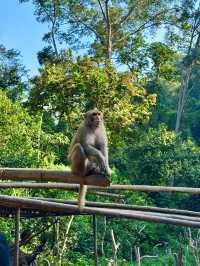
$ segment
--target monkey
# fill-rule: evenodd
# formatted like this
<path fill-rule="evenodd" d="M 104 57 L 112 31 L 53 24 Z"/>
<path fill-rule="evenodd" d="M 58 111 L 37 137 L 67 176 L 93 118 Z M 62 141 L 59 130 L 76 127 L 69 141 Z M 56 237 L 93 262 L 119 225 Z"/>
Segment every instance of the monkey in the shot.
<path fill-rule="evenodd" d="M 73 173 L 80 176 L 84 176 L 88 175 L 89 170 L 92 174 L 91 168 L 94 172 L 94 174 L 102 173 L 106 176 L 110 176 L 110 170 L 108 160 L 108 148 L 106 132 L 103 119 L 103 114 L 96 109 L 88 111 L 85 115 L 85 118 L 79 127 L 77 131 L 72 140 L 69 150 L 68 159 L 70 163 L 71 167 Z"/>
<path fill-rule="evenodd" d="M 71 167 L 72 173 L 81 176 L 86 176 L 92 174 L 99 174 L 110 177 L 111 173 L 108 160 L 108 144 L 106 132 L 104 124 L 103 116 L 102 112 L 101 112 L 96 109 L 86 112 L 85 117 L 78 129 L 76 133 L 72 139 L 71 144 L 69 150 L 68 159 Z M 87 190 L 87 186 L 80 186 L 79 201 L 79 206 L 81 209 L 84 205 L 84 197 Z"/>

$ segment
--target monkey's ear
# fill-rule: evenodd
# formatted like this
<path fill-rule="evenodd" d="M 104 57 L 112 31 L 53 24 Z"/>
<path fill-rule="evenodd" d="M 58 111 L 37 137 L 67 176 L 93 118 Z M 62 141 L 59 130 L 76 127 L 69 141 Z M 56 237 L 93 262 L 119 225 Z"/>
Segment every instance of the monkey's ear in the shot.
<path fill-rule="evenodd" d="M 84 117 L 87 118 L 88 118 L 88 116 L 90 112 L 91 111 L 89 111 L 85 113 Z"/>

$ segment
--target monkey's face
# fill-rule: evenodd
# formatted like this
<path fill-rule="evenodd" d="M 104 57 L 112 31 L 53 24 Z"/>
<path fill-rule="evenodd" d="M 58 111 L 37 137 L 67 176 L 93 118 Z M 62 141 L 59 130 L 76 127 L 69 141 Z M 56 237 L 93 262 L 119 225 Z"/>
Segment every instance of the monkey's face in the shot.
<path fill-rule="evenodd" d="M 90 111 L 86 113 L 86 117 L 88 124 L 92 127 L 96 128 L 100 126 L 100 125 L 103 121 L 103 116 L 101 112 L 97 110 L 93 110 L 95 111 Z"/>

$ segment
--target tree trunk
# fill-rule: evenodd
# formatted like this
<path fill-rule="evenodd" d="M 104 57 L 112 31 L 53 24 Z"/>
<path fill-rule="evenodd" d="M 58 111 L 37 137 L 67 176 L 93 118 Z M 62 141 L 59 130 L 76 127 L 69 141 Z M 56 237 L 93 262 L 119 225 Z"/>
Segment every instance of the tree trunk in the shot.
<path fill-rule="evenodd" d="M 191 77 L 193 65 L 195 64 L 196 60 L 196 58 L 195 57 L 187 67 L 186 66 L 182 73 L 182 80 L 181 85 L 179 90 L 178 99 L 177 112 L 175 130 L 176 134 L 178 134 L 180 130 L 182 117 L 183 117 L 183 113 L 185 105 L 187 98 L 186 96 L 190 79 Z M 197 42 L 196 40 L 195 48 L 199 48 L 200 46 L 200 33 L 198 33 Z M 187 56 L 190 54 L 191 49 L 189 49 Z"/>
<path fill-rule="evenodd" d="M 110 1 L 108 0 L 105 1 L 106 15 L 106 20 L 107 30 L 106 28 L 107 32 L 107 57 L 110 63 L 111 63 L 112 55 L 112 26 L 110 16 L 108 2 Z"/>
<path fill-rule="evenodd" d="M 106 232 L 107 223 L 107 219 L 106 216 L 103 216 L 104 230 L 103 228 L 101 243 L 101 255 L 104 256 L 105 256 L 104 247 L 104 243 Z"/>
<path fill-rule="evenodd" d="M 59 256 L 60 250 L 59 242 L 60 236 L 60 219 L 59 217 L 55 217 L 56 222 L 55 222 L 54 226 L 55 234 L 55 252 L 56 256 Z"/>
<path fill-rule="evenodd" d="M 38 132 L 38 146 L 37 159 L 37 163 L 38 167 L 40 165 L 41 153 L 41 141 L 42 129 L 43 117 L 43 113 L 42 113 L 40 118 Z"/>
<path fill-rule="evenodd" d="M 20 235 L 20 208 L 17 208 L 16 211 L 15 227 L 15 251 L 14 262 L 15 266 L 19 266 L 19 251 Z"/>
<path fill-rule="evenodd" d="M 141 261 L 140 252 L 140 248 L 136 246 L 134 247 L 135 251 L 135 255 L 137 263 L 138 266 L 141 266 Z"/>
<path fill-rule="evenodd" d="M 57 17 L 56 12 L 56 4 L 54 3 L 53 18 L 51 20 L 52 24 L 51 31 L 51 35 L 52 43 L 57 59 L 58 57 L 59 56 L 57 47 L 55 38 L 56 28 L 56 21 Z"/>
<path fill-rule="evenodd" d="M 189 66 L 189 67 L 184 70 L 182 76 L 182 80 L 178 96 L 178 101 L 177 112 L 176 121 L 175 130 L 176 134 L 178 134 L 180 130 L 181 121 L 183 114 L 184 107 L 186 102 L 186 94 L 188 87 L 189 82 L 190 80 L 192 69 L 192 65 Z"/>
<path fill-rule="evenodd" d="M 67 226 L 65 232 L 63 236 L 63 238 L 62 242 L 59 240 L 61 244 L 60 249 L 59 247 L 60 251 L 58 255 L 57 265 L 60 266 L 62 266 L 62 263 L 63 255 L 67 246 L 67 243 L 69 232 L 70 229 L 74 218 L 74 215 L 71 215 Z M 58 244 L 59 246 L 59 243 Z"/>
<path fill-rule="evenodd" d="M 181 248 L 177 255 L 175 255 L 176 266 L 183 266 L 183 254 L 184 256 L 183 251 Z"/>
<path fill-rule="evenodd" d="M 117 252 L 119 247 L 119 243 L 116 243 L 114 233 L 112 229 L 111 231 L 112 245 L 112 254 L 113 252 L 112 257 L 113 265 L 116 266 L 117 266 Z"/>
<path fill-rule="evenodd" d="M 52 45 L 53 45 L 56 57 L 58 58 L 58 52 L 56 43 L 55 38 L 55 29 L 53 25 L 51 33 Z"/>
<path fill-rule="evenodd" d="M 97 219 L 96 215 L 94 215 L 92 216 L 93 220 L 93 235 L 94 251 L 94 265 L 97 266 L 98 266 L 98 255 L 97 240 Z"/>

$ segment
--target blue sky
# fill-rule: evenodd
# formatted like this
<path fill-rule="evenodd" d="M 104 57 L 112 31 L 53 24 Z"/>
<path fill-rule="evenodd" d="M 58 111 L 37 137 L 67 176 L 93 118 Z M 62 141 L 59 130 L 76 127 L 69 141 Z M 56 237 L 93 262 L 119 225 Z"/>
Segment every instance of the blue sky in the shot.
<path fill-rule="evenodd" d="M 2 44 L 8 49 L 14 48 L 20 51 L 22 56 L 22 62 L 30 72 L 29 73 L 30 76 L 37 73 L 39 65 L 37 61 L 37 52 L 43 48 L 44 44 L 42 41 L 43 34 L 48 31 L 47 25 L 44 25 L 37 22 L 34 13 L 34 6 L 30 3 L 19 4 L 18 0 L 1 0 L 0 17 L 0 44 Z"/>

